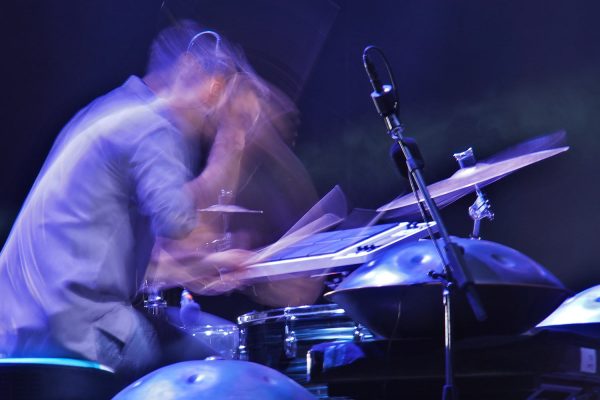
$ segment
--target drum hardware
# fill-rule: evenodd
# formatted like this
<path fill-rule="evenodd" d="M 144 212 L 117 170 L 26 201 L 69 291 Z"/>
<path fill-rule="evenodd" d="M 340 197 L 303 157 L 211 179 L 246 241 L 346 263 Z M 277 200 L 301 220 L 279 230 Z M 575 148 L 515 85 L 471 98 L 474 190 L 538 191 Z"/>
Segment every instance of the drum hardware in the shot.
<path fill-rule="evenodd" d="M 264 212 L 260 210 L 252 210 L 233 204 L 234 198 L 234 192 L 231 190 L 221 189 L 219 193 L 217 204 L 212 205 L 206 208 L 196 210 L 201 213 L 220 214 L 222 221 L 222 236 L 210 242 L 205 244 L 205 246 L 215 252 L 219 252 L 231 249 L 232 245 L 232 234 L 230 230 L 230 216 L 237 214 L 261 214 Z"/>
<path fill-rule="evenodd" d="M 246 339 L 248 334 L 247 330 L 242 326 L 239 326 L 239 342 L 237 354 L 237 359 L 241 360 L 242 361 L 249 361 L 249 357 L 248 350 L 246 343 Z"/>
<path fill-rule="evenodd" d="M 478 185 L 473 185 L 476 193 L 476 201 L 468 208 L 469 215 L 474 222 L 473 230 L 471 236 L 474 238 L 480 238 L 480 232 L 481 220 L 485 219 L 494 220 L 494 214 L 491 209 L 491 204 L 484 193 Z M 465 151 L 460 153 L 455 153 L 454 157 L 457 161 L 461 169 L 471 167 L 475 165 L 476 161 L 472 147 Z"/>
<path fill-rule="evenodd" d="M 325 279 L 323 283 L 327 291 L 333 291 L 349 274 L 351 270 L 346 270 L 348 271 L 344 271 L 332 272 L 325 275 Z"/>
<path fill-rule="evenodd" d="M 150 282 L 147 279 L 142 286 L 142 290 L 144 297 L 143 303 L 145 309 L 147 313 L 154 317 L 158 318 L 162 318 L 165 314 L 167 307 L 167 302 L 161 289 L 163 285 L 159 282 Z"/>
<path fill-rule="evenodd" d="M 284 331 L 284 339 L 283 343 L 284 347 L 284 352 L 285 356 L 289 359 L 293 359 L 297 356 L 298 348 L 296 334 L 293 329 L 291 325 L 295 318 L 290 312 L 291 308 L 284 308 L 284 316 L 285 320 Z"/>
<path fill-rule="evenodd" d="M 362 325 L 359 323 L 355 322 L 355 328 L 353 334 L 353 342 L 362 342 L 368 340 L 369 340 L 373 337 L 371 333 Z"/>

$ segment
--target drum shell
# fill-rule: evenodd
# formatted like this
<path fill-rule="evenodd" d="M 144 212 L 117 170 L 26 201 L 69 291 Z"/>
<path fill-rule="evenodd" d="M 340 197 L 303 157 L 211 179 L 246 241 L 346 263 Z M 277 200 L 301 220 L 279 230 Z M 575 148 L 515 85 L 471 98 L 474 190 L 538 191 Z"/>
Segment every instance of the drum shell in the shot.
<path fill-rule="evenodd" d="M 252 312 L 238 317 L 238 322 L 240 329 L 240 340 L 239 359 L 256 362 L 278 370 L 303 385 L 307 384 L 307 369 L 306 356 L 311 347 L 320 343 L 338 341 L 359 341 L 372 339 L 372 335 L 365 329 L 359 326 L 336 304 L 319 305 L 282 308 L 261 312 Z"/>

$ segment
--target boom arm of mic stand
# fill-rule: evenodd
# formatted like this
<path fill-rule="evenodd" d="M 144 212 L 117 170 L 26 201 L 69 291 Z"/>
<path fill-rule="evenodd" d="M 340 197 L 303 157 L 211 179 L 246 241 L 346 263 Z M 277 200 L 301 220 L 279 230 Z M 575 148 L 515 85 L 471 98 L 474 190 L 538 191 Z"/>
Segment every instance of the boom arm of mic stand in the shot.
<path fill-rule="evenodd" d="M 487 315 L 475 288 L 469 272 L 465 267 L 465 261 L 460 247 L 452 241 L 444 224 L 437 206 L 430 194 L 424 179 L 421 169 L 422 163 L 415 159 L 409 147 L 404 144 L 403 131 L 400 123 L 395 113 L 391 113 L 388 115 L 382 115 L 390 136 L 398 143 L 406 159 L 409 172 L 413 177 L 416 183 L 418 190 L 421 192 L 426 205 L 432 218 L 436 223 L 442 241 L 445 258 L 444 262 L 446 266 L 446 277 L 450 282 L 454 282 L 458 288 L 464 292 L 471 308 L 475 316 L 479 321 L 483 321 L 487 319 Z"/>

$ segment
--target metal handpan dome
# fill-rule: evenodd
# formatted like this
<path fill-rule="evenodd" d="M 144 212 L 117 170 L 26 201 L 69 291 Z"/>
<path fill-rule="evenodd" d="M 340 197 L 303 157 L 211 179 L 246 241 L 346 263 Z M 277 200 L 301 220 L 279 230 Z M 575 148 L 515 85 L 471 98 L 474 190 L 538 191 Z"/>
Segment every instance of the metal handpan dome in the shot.
<path fill-rule="evenodd" d="M 307 390 L 291 379 L 279 372 L 265 366 L 250 362 L 231 360 L 205 360 L 182 362 L 163 367 L 141 378 L 124 389 L 115 396 L 112 400 L 144 400 L 153 399 L 206 400 L 221 399 L 252 400 L 258 399 L 265 400 L 294 399 L 303 400 L 317 400 Z"/>
<path fill-rule="evenodd" d="M 541 330 L 556 330 L 576 333 L 600 338 L 600 285 L 596 285 L 581 292 L 563 302 L 556 310 L 540 323 L 536 327 Z"/>
<path fill-rule="evenodd" d="M 443 334 L 442 284 L 428 275 L 430 271 L 442 273 L 443 265 L 432 240 L 422 240 L 417 242 L 400 244 L 383 253 L 380 257 L 361 266 L 351 274 L 333 291 L 324 296 L 342 306 L 353 319 L 361 323 L 375 333 L 385 337 L 428 337 Z M 452 295 L 454 334 L 459 337 L 501 334 L 517 334 L 532 328 L 555 309 L 569 294 L 560 281 L 543 267 L 525 255 L 509 247 L 494 242 L 472 239 L 452 238 L 463 250 L 467 268 L 470 272 L 488 317 L 486 321 L 480 322 L 476 320 L 463 294 L 456 289 Z"/>

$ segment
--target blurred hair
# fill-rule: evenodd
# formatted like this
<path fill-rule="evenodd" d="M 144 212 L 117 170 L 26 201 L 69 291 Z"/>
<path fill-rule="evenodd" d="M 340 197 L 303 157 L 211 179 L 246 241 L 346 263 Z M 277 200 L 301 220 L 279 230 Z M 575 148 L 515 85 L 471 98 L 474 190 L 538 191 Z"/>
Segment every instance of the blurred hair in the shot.
<path fill-rule="evenodd" d="M 178 60 L 180 56 L 188 52 L 196 58 L 208 75 L 219 74 L 230 76 L 247 65 L 243 53 L 213 31 L 207 31 L 194 21 L 188 20 L 181 20 L 175 25 L 164 29 L 157 36 L 151 45 L 147 70 L 148 73 L 168 73 Z"/>

